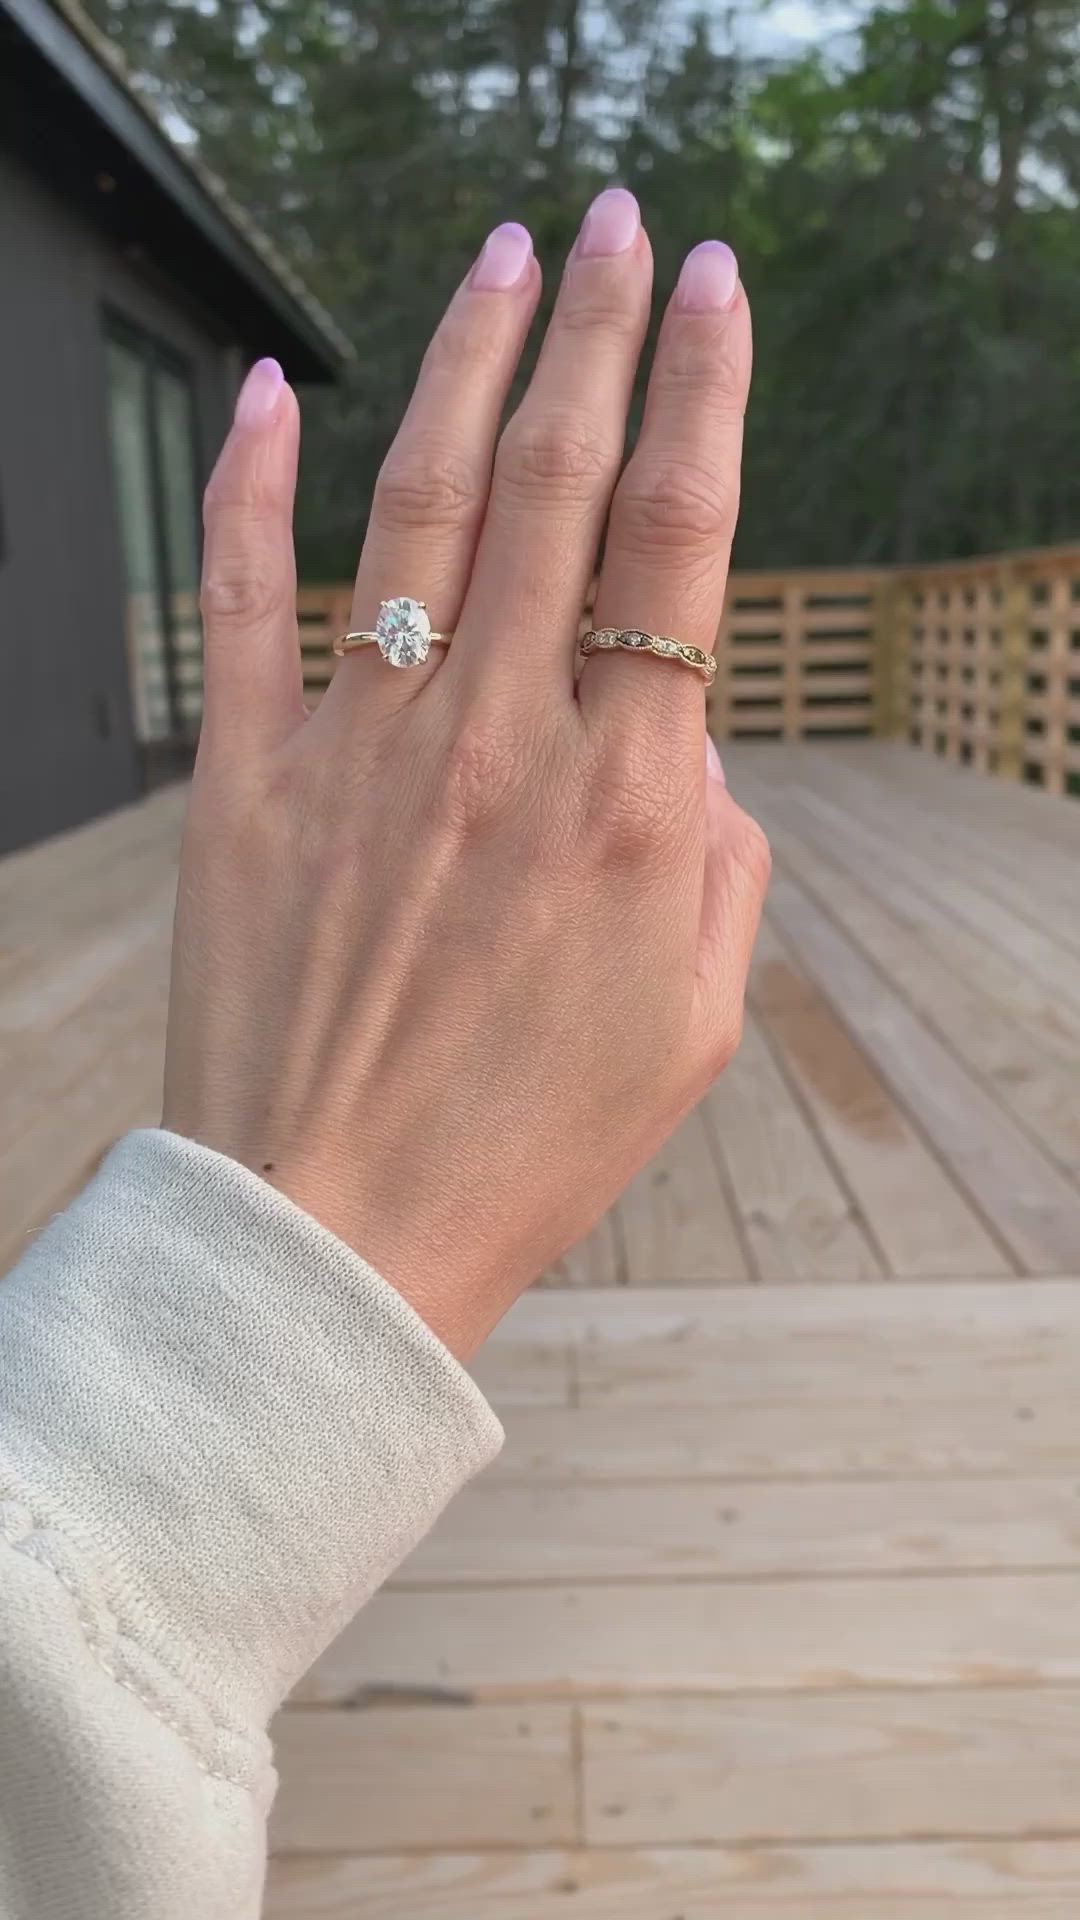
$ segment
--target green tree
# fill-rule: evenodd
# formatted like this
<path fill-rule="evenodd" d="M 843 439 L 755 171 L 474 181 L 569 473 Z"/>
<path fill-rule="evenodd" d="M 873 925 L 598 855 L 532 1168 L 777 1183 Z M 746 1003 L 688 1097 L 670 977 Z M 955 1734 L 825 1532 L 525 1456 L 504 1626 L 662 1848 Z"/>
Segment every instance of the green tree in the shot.
<path fill-rule="evenodd" d="M 758 565 L 933 557 L 1074 536 L 1080 519 L 1080 473 L 1070 442 L 1080 403 L 1080 30 L 1074 0 L 863 0 L 854 31 L 832 48 L 785 45 L 755 16 L 719 0 L 689 19 L 679 0 L 183 0 L 90 0 L 150 96 L 286 252 L 356 342 L 358 362 L 343 390 L 308 402 L 299 525 L 304 572 L 337 576 L 351 567 L 375 475 L 437 314 L 492 223 L 525 219 L 548 270 L 548 303 L 587 196 L 615 177 L 639 192 L 655 247 L 659 299 L 669 292 L 686 249 L 709 234 L 732 241 L 755 306 L 756 368 L 737 559 Z"/>

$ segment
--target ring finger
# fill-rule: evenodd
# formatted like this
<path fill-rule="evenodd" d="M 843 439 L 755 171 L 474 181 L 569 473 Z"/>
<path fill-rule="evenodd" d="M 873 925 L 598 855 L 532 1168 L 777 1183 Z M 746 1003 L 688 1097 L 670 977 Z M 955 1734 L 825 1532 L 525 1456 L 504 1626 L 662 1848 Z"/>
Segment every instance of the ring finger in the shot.
<path fill-rule="evenodd" d="M 426 353 L 410 404 L 380 472 L 354 586 L 350 629 L 373 630 L 381 600 L 405 594 L 425 601 L 434 631 L 451 631 L 457 621 L 488 496 L 494 446 L 502 409 L 540 293 L 540 272 L 527 231 L 513 222 L 495 229 L 450 305 Z M 333 699 L 395 705 L 412 696 L 441 658 L 441 650 L 433 647 L 428 667 L 395 674 L 372 647 L 348 654 L 334 678 Z"/>
<path fill-rule="evenodd" d="M 687 257 L 659 336 L 639 441 L 615 494 L 594 617 L 596 627 L 632 627 L 669 636 L 712 652 L 721 615 L 738 507 L 743 420 L 751 370 L 751 317 L 733 253 L 720 242 L 705 242 Z M 694 756 L 695 777 L 700 770 L 703 681 L 699 675 L 648 655 L 613 652 L 589 657 L 582 672 L 578 694 L 587 716 L 619 731 L 644 724 L 669 765 L 682 743 Z"/>

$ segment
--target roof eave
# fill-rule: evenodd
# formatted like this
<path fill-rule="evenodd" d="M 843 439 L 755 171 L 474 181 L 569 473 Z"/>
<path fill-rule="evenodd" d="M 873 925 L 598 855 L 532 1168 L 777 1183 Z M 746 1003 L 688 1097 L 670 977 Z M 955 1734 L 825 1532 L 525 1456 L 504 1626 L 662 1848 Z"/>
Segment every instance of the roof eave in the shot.
<path fill-rule="evenodd" d="M 57 73 L 201 235 L 302 345 L 313 377 L 333 380 L 355 356 L 352 345 L 263 237 L 255 233 L 218 181 L 176 147 L 134 91 L 109 42 L 97 34 L 78 8 L 59 0 L 1 0 L 5 11 Z"/>

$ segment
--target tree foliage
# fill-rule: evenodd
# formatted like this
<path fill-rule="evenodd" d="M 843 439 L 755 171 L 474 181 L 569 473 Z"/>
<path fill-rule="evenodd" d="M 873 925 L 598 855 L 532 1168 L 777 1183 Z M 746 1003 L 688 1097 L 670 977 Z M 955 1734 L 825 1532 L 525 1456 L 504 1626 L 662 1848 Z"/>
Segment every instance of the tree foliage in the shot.
<path fill-rule="evenodd" d="M 617 178 L 638 192 L 655 247 L 659 294 L 668 294 L 688 246 L 715 234 L 735 245 L 754 304 L 756 359 L 738 559 L 745 565 L 929 558 L 1075 536 L 1080 528 L 1080 464 L 1072 450 L 1080 403 L 1080 35 L 1074 0 L 857 0 L 855 26 L 833 44 L 789 45 L 770 32 L 768 0 L 751 13 L 715 3 L 691 18 L 681 0 L 93 0 L 94 13 L 158 103 L 289 255 L 356 342 L 359 360 L 343 391 L 308 402 L 300 524 L 302 561 L 309 576 L 349 571 L 377 469 L 441 305 L 494 222 L 517 217 L 531 226 L 551 292 L 588 196 Z"/>

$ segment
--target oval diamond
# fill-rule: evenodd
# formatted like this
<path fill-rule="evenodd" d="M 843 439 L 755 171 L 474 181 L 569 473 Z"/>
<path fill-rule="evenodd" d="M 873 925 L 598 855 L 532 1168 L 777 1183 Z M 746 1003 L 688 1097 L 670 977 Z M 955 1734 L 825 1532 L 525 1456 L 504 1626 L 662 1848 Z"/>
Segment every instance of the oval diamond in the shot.
<path fill-rule="evenodd" d="M 405 668 L 426 661 L 430 648 L 431 623 L 426 611 L 419 601 L 406 595 L 382 601 L 375 627 L 377 641 L 383 657 L 392 666 Z"/>

